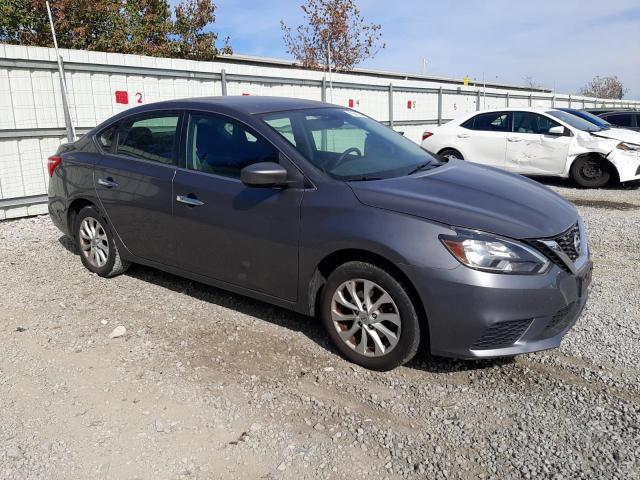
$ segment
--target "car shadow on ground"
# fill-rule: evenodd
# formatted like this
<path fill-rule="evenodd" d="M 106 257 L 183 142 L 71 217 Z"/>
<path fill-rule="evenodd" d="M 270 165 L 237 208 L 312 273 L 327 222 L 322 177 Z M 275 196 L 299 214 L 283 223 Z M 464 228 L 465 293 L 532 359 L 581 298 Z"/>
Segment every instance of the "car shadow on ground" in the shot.
<path fill-rule="evenodd" d="M 534 176 L 526 176 L 529 178 L 547 186 L 553 186 L 566 188 L 570 188 L 578 190 L 593 190 L 593 189 L 582 187 L 573 182 L 572 179 L 556 177 Z M 594 190 L 612 190 L 616 191 L 625 190 L 636 190 L 640 189 L 640 181 L 632 181 L 623 183 L 616 182 Z"/>
<path fill-rule="evenodd" d="M 339 354 L 329 340 L 320 321 L 316 318 L 307 316 L 257 300 L 194 281 L 149 267 L 133 264 L 125 274 L 136 279 L 154 284 L 181 294 L 190 296 L 196 300 L 214 304 L 270 323 L 294 331 L 299 332 L 333 354 L 339 357 Z M 449 373 L 470 371 L 495 367 L 512 363 L 512 358 L 483 360 L 458 360 L 432 356 L 429 352 L 425 341 L 416 355 L 405 367 L 432 373 Z M 67 250 L 75 255 L 80 255 L 71 237 L 64 235 L 59 238 L 59 243 Z"/>

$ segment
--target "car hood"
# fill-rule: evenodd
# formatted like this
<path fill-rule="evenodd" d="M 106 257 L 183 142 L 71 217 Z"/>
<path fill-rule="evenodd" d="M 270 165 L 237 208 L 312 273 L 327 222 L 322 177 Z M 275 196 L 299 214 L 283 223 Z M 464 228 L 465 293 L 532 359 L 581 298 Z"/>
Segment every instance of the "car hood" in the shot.
<path fill-rule="evenodd" d="M 416 216 L 453 226 L 475 229 L 517 239 L 550 237 L 565 231 L 577 221 L 578 215 L 575 207 L 550 189 L 524 177 L 493 168 L 456 160 L 452 160 L 445 165 L 414 175 L 382 180 L 349 183 L 357 198 L 365 205 Z"/>
<path fill-rule="evenodd" d="M 593 136 L 617 140 L 621 141 L 635 144 L 640 145 L 640 132 L 635 131 L 621 128 L 612 128 L 591 133 Z"/>

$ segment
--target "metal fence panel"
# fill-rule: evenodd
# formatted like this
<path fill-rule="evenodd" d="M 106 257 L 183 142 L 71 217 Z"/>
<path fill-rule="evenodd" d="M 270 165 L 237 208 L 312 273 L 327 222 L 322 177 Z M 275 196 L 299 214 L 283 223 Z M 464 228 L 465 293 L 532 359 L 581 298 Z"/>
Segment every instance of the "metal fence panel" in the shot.
<path fill-rule="evenodd" d="M 77 131 L 81 134 L 115 114 L 137 105 L 176 98 L 224 95 L 270 95 L 323 100 L 358 110 L 391 126 L 418 143 L 424 130 L 464 114 L 484 109 L 525 106 L 591 108 L 608 106 L 614 108 L 639 106 L 640 102 L 601 100 L 535 91 L 530 92 L 520 87 L 492 84 L 463 86 L 462 82 L 451 79 L 359 70 L 353 73 L 334 73 L 329 80 L 326 73 L 301 69 L 288 62 L 234 56 L 207 62 L 96 52 L 61 50 L 65 65 L 65 76 L 69 93 L 69 111 Z M 54 49 L 0 44 L 0 219 L 45 212 L 47 179 L 46 160 L 65 139 L 65 117 Z"/>

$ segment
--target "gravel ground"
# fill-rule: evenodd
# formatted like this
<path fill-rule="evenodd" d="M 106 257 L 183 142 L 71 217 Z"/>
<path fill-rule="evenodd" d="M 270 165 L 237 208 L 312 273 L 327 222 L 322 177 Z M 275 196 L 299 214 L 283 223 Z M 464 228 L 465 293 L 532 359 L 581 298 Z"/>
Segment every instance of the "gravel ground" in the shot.
<path fill-rule="evenodd" d="M 317 321 L 148 268 L 133 266 L 126 275 L 105 280 L 84 270 L 70 243 L 45 217 L 0 222 L 0 479 L 46 479 L 371 478 L 640 478 L 640 284 L 638 236 L 640 229 L 640 191 L 639 187 L 591 191 L 574 189 L 556 181 L 552 187 L 577 204 L 586 222 L 595 264 L 591 298 L 582 318 L 557 350 L 498 361 L 468 362 L 437 359 L 422 353 L 411 364 L 389 373 L 370 372 L 343 361 L 328 344 Z M 114 327 L 125 326 L 126 335 L 109 339 Z"/>

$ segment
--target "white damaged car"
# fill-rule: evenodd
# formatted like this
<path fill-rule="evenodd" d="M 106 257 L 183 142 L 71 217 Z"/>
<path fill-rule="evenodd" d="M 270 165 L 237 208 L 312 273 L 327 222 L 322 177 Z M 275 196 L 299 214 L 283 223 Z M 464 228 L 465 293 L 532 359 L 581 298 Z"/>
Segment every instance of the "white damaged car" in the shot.
<path fill-rule="evenodd" d="M 527 175 L 569 177 L 582 187 L 601 187 L 612 181 L 626 182 L 640 179 L 640 132 L 614 128 L 604 129 L 576 115 L 556 109 L 534 108 L 507 108 L 471 113 L 423 133 L 422 146 L 429 151 L 450 158 L 454 158 L 492 166 Z"/>

